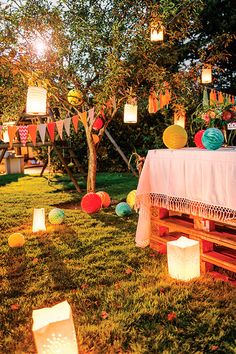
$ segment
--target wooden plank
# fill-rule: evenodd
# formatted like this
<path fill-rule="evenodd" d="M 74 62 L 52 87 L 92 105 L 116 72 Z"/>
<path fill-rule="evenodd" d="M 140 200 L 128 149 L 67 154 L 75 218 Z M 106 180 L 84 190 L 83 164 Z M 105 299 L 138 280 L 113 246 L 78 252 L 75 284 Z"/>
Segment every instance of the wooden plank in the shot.
<path fill-rule="evenodd" d="M 211 251 L 210 252 L 204 253 L 201 256 L 201 260 L 210 263 L 228 270 L 234 272 L 236 272 L 236 259 L 229 256 L 223 255 L 217 252 Z"/>

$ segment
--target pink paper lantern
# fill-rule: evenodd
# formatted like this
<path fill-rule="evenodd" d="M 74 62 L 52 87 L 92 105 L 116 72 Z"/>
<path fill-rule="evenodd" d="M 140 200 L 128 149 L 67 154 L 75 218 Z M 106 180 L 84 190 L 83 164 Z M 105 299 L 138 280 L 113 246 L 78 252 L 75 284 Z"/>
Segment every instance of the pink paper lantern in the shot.
<path fill-rule="evenodd" d="M 93 129 L 95 130 L 99 130 L 103 127 L 104 123 L 102 119 L 101 118 L 97 118 L 93 124 Z"/>
<path fill-rule="evenodd" d="M 89 214 L 92 214 L 97 212 L 101 209 L 102 205 L 102 201 L 100 196 L 98 194 L 91 192 L 89 193 L 88 193 L 82 198 L 81 203 L 81 207 L 83 211 Z"/>
<path fill-rule="evenodd" d="M 206 130 L 201 130 L 197 132 L 194 137 L 194 142 L 197 147 L 202 149 L 206 149 L 205 148 L 202 142 L 202 137 L 205 131 Z"/>

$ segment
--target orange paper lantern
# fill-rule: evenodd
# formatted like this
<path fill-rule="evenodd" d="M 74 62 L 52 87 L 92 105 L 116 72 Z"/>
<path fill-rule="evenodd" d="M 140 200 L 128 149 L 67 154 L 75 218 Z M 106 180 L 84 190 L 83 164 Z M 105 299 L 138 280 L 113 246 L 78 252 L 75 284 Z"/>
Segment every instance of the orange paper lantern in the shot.
<path fill-rule="evenodd" d="M 111 201 L 110 197 L 108 193 L 103 191 L 98 191 L 100 192 L 95 193 L 100 196 L 102 203 L 102 207 L 104 207 L 105 208 L 110 206 Z"/>

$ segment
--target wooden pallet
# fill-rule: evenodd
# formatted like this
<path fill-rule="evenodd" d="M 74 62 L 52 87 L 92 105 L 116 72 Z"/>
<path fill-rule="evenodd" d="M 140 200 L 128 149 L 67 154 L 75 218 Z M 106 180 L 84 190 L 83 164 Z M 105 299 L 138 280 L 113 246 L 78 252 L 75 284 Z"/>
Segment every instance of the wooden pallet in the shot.
<path fill-rule="evenodd" d="M 199 241 L 200 245 L 201 267 L 201 272 L 204 273 L 209 272 L 216 273 L 214 270 L 215 266 L 222 268 L 231 272 L 236 273 L 236 223 L 232 222 L 226 223 L 219 223 L 213 220 L 207 220 L 199 217 L 178 213 L 162 208 L 152 207 L 151 214 L 151 228 L 150 247 L 161 253 L 166 253 L 167 242 L 176 239 L 182 235 Z"/>

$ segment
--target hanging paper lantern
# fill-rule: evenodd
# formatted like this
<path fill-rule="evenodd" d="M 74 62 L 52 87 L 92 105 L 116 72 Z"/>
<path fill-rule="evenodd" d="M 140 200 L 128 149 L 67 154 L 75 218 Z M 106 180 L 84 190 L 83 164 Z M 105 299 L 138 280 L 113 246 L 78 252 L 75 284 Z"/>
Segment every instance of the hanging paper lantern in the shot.
<path fill-rule="evenodd" d="M 97 118 L 93 124 L 92 128 L 95 130 L 99 130 L 103 127 L 104 123 L 102 119 L 101 118 Z"/>
<path fill-rule="evenodd" d="M 201 82 L 204 83 L 211 83 L 212 81 L 212 70 L 210 65 L 207 66 L 203 68 L 202 69 L 201 78 Z"/>
<path fill-rule="evenodd" d="M 69 91 L 67 96 L 68 102 L 72 105 L 76 106 L 82 104 L 83 100 L 83 96 L 81 92 L 82 91 L 80 91 L 76 89 L 73 89 Z"/>
<path fill-rule="evenodd" d="M 35 87 L 31 86 L 29 87 L 28 88 L 27 96 L 26 109 L 26 114 L 35 115 L 45 115 L 47 110 L 46 104 L 47 102 L 47 90 L 42 87 Z"/>
<path fill-rule="evenodd" d="M 18 247 L 22 247 L 24 245 L 25 241 L 24 236 L 20 233 L 13 233 L 13 234 L 9 236 L 8 241 L 8 243 L 11 248 Z"/>
<path fill-rule="evenodd" d="M 137 123 L 137 105 L 133 104 L 125 104 L 124 109 L 124 123 Z"/>
<path fill-rule="evenodd" d="M 168 127 L 167 127 L 164 132 L 163 135 L 163 141 L 166 146 L 170 149 L 177 149 L 182 148 L 186 145 L 188 137 L 187 134 L 186 130 L 182 127 L 178 125 L 172 125 Z"/>
<path fill-rule="evenodd" d="M 111 201 L 110 197 L 108 193 L 103 191 L 98 191 L 100 192 L 95 193 L 100 196 L 102 203 L 102 207 L 104 207 L 105 208 L 110 206 Z"/>
<path fill-rule="evenodd" d="M 63 222 L 65 215 L 64 211 L 58 208 L 56 208 L 52 209 L 49 213 L 48 218 L 50 223 L 54 225 L 59 224 L 61 224 Z"/>
<path fill-rule="evenodd" d="M 128 216 L 132 214 L 132 210 L 130 206 L 125 202 L 120 202 L 122 203 L 119 203 L 116 207 L 115 211 L 117 215 L 123 217 Z"/>
<path fill-rule="evenodd" d="M 98 194 L 91 192 L 89 193 L 88 193 L 82 198 L 81 203 L 81 207 L 83 211 L 89 214 L 92 214 L 97 212 L 101 209 L 102 205 L 102 201 L 100 196 Z"/>
<path fill-rule="evenodd" d="M 137 190 L 132 190 L 132 191 L 128 193 L 126 200 L 127 204 L 132 208 L 134 208 L 136 196 Z"/>
<path fill-rule="evenodd" d="M 159 22 L 155 22 L 151 24 L 151 31 L 150 38 L 152 42 L 160 42 L 164 40 L 164 27 L 160 21 Z"/>
<path fill-rule="evenodd" d="M 202 137 L 205 131 L 206 130 L 201 130 L 197 132 L 194 137 L 194 141 L 195 145 L 199 148 L 204 149 L 205 147 L 202 142 Z"/>
<path fill-rule="evenodd" d="M 211 150 L 216 150 L 221 147 L 224 141 L 224 137 L 222 132 L 217 128 L 207 128 L 202 137 L 202 142 L 206 149 Z"/>
<path fill-rule="evenodd" d="M 233 113 L 231 111 L 225 110 L 227 111 L 223 111 L 222 116 L 222 118 L 224 121 L 228 121 L 232 119 L 233 117 Z"/>

